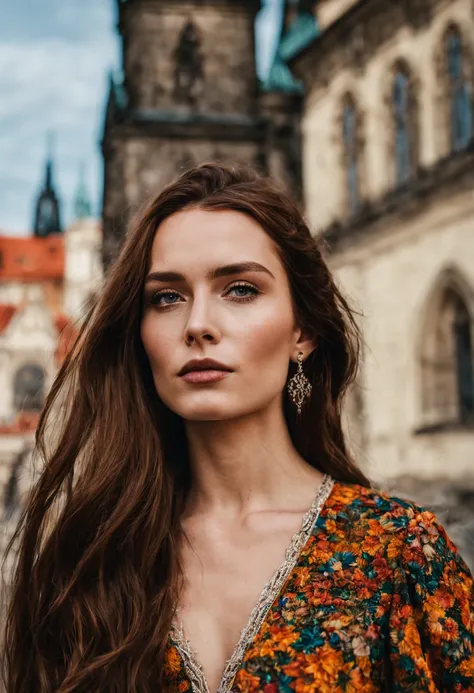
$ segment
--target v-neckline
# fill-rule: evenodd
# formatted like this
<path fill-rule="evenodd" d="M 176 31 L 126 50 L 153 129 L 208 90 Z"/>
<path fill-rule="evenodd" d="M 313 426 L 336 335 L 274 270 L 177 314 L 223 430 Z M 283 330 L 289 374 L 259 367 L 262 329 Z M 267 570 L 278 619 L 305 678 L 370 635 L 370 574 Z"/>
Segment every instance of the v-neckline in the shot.
<path fill-rule="evenodd" d="M 335 481 L 329 474 L 325 474 L 310 508 L 303 517 L 300 528 L 293 536 L 286 551 L 284 560 L 274 573 L 271 579 L 265 584 L 235 647 L 231 656 L 226 662 L 216 693 L 229 693 L 236 675 L 243 664 L 245 652 L 260 630 L 264 622 L 270 608 L 281 591 L 310 537 L 324 504 L 332 491 Z M 186 673 L 192 687 L 193 693 L 211 693 L 210 689 L 197 655 L 184 633 L 183 625 L 177 609 L 175 620 L 172 625 L 170 635 L 179 653 L 185 668 Z"/>

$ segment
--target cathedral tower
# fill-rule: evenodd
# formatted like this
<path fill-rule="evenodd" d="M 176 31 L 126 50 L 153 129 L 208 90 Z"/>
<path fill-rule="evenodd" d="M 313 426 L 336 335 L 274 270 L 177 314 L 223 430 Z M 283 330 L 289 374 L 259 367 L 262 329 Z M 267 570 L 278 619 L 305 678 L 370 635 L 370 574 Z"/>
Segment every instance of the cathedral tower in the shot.
<path fill-rule="evenodd" d="M 122 79 L 111 77 L 102 146 L 104 161 L 103 221 L 104 225 L 104 262 L 106 266 L 116 258 L 129 218 L 141 203 L 190 165 L 209 160 L 217 160 L 255 165 L 270 172 L 268 152 L 268 115 L 262 107 L 260 83 L 257 76 L 255 52 L 255 22 L 261 0 L 118 0 L 119 30 L 122 41 Z"/>
<path fill-rule="evenodd" d="M 34 236 L 45 237 L 51 234 L 57 233 L 61 233 L 62 229 L 61 227 L 59 203 L 53 181 L 52 137 L 48 138 L 48 154 L 46 163 L 45 180 L 36 203 L 34 225 Z"/>

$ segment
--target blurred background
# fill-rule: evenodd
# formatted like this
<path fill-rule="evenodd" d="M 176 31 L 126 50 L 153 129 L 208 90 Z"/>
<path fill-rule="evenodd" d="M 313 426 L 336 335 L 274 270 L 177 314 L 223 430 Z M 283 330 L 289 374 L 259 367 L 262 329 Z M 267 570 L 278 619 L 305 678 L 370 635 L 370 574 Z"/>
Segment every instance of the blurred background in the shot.
<path fill-rule="evenodd" d="M 474 147 L 473 143 L 474 11 L 472 0 L 268 0 L 44 0 L 18 0 L 4 10 L 0 30 L 0 513 L 2 528 L 0 552 L 11 534 L 33 480 L 30 454 L 37 422 L 46 396 L 88 306 L 118 254 L 131 216 L 146 198 L 191 165 L 207 160 L 248 163 L 277 178 L 297 199 L 314 234 L 321 237 L 330 266 L 357 312 L 364 336 L 364 353 L 358 378 L 347 398 L 344 423 L 357 462 L 379 487 L 433 508 L 470 566 L 474 566 L 474 380 L 473 357 L 474 285 Z"/>

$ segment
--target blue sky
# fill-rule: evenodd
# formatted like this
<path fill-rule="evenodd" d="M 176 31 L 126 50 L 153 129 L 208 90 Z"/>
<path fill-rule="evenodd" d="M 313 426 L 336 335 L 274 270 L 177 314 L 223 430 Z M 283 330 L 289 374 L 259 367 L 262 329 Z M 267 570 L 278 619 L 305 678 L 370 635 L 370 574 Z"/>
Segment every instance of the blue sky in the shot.
<path fill-rule="evenodd" d="M 102 169 L 99 142 L 109 69 L 119 65 L 119 49 L 115 29 L 114 0 L 0 0 L 3 10 L 0 25 L 0 232 L 8 235 L 27 234 L 31 232 L 35 197 L 43 178 L 47 132 L 54 131 L 55 181 L 62 205 L 63 217 L 67 222 L 71 219 L 73 198 L 78 179 L 81 162 L 85 162 L 87 183 L 95 211 L 99 212 Z M 281 0 L 267 0 L 257 22 L 259 72 L 266 73 L 274 44 L 275 31 L 281 11 Z"/>

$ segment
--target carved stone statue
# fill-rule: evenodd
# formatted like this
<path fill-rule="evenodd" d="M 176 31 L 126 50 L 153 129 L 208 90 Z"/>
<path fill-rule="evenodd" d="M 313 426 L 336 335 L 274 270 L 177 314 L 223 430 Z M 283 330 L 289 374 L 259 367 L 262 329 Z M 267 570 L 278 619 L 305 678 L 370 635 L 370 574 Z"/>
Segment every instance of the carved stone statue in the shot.
<path fill-rule="evenodd" d="M 203 66 L 203 61 L 200 50 L 200 42 L 198 31 L 193 22 L 189 21 L 185 26 L 181 33 L 177 47 L 174 54 L 175 62 L 175 94 L 177 99 L 191 104 L 195 103 L 202 90 L 204 77 Z"/>

